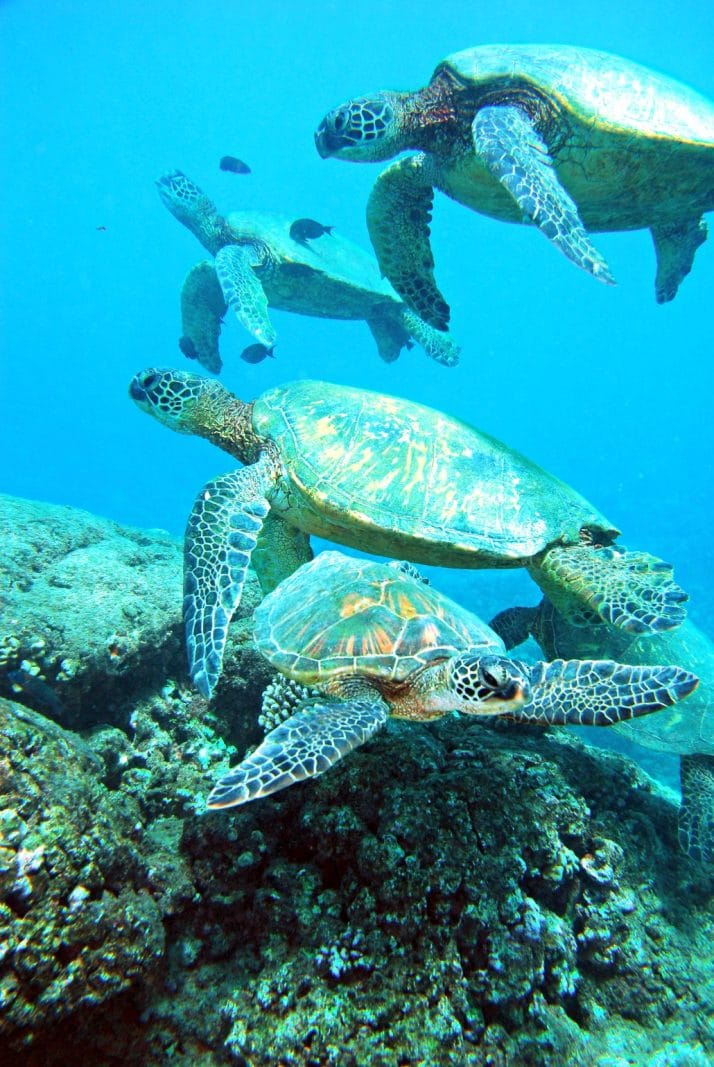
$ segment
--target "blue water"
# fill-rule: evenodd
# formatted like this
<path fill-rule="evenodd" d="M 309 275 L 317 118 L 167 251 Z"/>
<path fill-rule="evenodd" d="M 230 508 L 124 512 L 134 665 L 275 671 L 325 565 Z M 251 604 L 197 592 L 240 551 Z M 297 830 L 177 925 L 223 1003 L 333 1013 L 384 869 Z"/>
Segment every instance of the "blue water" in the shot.
<path fill-rule="evenodd" d="M 604 48 L 663 70 L 714 97 L 711 12 L 709 4 L 511 2 L 497 5 L 409 0 L 400 3 L 248 2 L 94 4 L 16 0 L 0 8 L 3 85 L 3 133 L 0 145 L 2 250 L 2 489 L 10 493 L 76 505 L 130 524 L 166 528 L 180 536 L 197 488 L 232 462 L 203 441 L 173 435 L 140 413 L 126 396 L 129 378 L 145 365 L 191 367 L 177 349 L 179 287 L 187 269 L 204 254 L 195 239 L 163 209 L 153 183 L 161 172 L 179 166 L 225 208 L 254 208 L 317 218 L 368 247 L 363 207 L 380 166 L 320 160 L 313 146 L 313 129 L 328 108 L 371 89 L 421 87 L 442 55 L 475 43 L 563 41 Z M 712 608 L 712 383 L 714 241 L 702 248 L 675 302 L 659 308 L 653 297 L 654 256 L 648 232 L 596 235 L 620 285 L 610 289 L 577 270 L 532 228 L 500 224 L 437 196 L 432 229 L 438 280 L 452 307 L 452 330 L 463 346 L 461 366 L 445 370 L 415 348 L 389 367 L 380 361 L 365 325 L 271 313 L 279 334 L 277 360 L 249 367 L 238 356 L 250 340 L 236 321 L 227 322 L 222 339 L 225 384 L 246 399 L 288 378 L 306 376 L 382 389 L 441 407 L 500 437 L 574 485 L 623 529 L 625 542 L 675 561 L 679 580 L 692 593 L 691 614 L 707 628 Z M 523 574 L 485 578 L 494 608 L 538 593 Z M 450 572 L 441 587 L 478 605 L 480 575 Z M 254 173 L 244 178 L 218 170 L 224 153 L 247 159 Z"/>

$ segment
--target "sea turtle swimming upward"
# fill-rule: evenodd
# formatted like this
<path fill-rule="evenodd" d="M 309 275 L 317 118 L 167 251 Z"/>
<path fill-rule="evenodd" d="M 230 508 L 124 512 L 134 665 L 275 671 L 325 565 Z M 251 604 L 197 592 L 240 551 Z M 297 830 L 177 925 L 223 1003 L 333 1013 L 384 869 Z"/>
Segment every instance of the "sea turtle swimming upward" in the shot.
<path fill-rule="evenodd" d="M 479 618 L 424 583 L 409 569 L 324 551 L 285 580 L 256 608 L 254 634 L 257 648 L 277 670 L 289 678 L 320 690 L 266 737 L 259 747 L 218 782 L 207 800 L 210 808 L 226 808 L 264 796 L 328 769 L 350 751 L 370 738 L 391 715 L 404 719 L 429 720 L 455 710 L 475 715 L 493 716 L 540 725 L 606 725 L 661 709 L 686 696 L 698 684 L 695 676 L 675 666 L 634 667 L 604 660 L 562 660 L 531 665 L 506 658 L 503 642 Z"/>
<path fill-rule="evenodd" d="M 682 849 L 694 858 L 714 863 L 714 642 L 688 619 L 676 631 L 646 636 L 629 634 L 601 625 L 594 616 L 586 625 L 574 626 L 560 614 L 546 597 L 536 608 L 512 608 L 499 614 L 491 623 L 510 649 L 519 644 L 531 633 L 545 655 L 571 657 L 610 656 L 633 664 L 682 663 L 697 674 L 701 683 L 685 708 L 672 710 L 645 721 L 618 724 L 617 729 L 634 742 L 647 748 L 679 755 L 682 799 L 679 822 L 679 838 Z"/>
<path fill-rule="evenodd" d="M 416 92 L 379 92 L 347 102 L 326 115 L 315 134 L 319 154 L 355 161 L 385 161 L 409 148 L 421 150 L 392 164 L 377 180 L 366 210 L 369 230 L 382 270 L 406 302 L 427 322 L 446 330 L 450 311 L 435 283 L 428 231 L 434 187 L 473 210 L 507 221 L 533 223 L 575 263 L 605 282 L 613 281 L 607 265 L 588 237 L 588 232 L 650 228 L 657 257 L 656 300 L 671 301 L 707 234 L 701 213 L 714 209 L 714 104 L 682 84 L 615 55 L 580 47 L 539 44 L 478 46 L 450 55 L 438 65 L 428 86 Z"/>
<path fill-rule="evenodd" d="M 636 631 L 667 629 L 683 621 L 685 593 L 674 583 L 671 566 L 647 554 L 612 547 L 618 531 L 605 517 L 571 488 L 493 438 L 460 421 L 416 403 L 370 391 L 307 380 L 280 385 L 246 404 L 216 381 L 180 371 L 149 369 L 134 377 L 129 393 L 140 408 L 179 432 L 199 434 L 248 465 L 210 481 L 199 493 L 188 523 L 185 541 L 185 620 L 190 671 L 197 688 L 209 696 L 219 675 L 229 621 L 239 602 L 250 557 L 265 592 L 310 557 L 308 534 L 383 556 L 451 567 L 526 567 L 540 586 L 569 616 L 593 610 L 613 625 Z"/>
<path fill-rule="evenodd" d="M 277 336 L 268 315 L 268 306 L 307 315 L 340 319 L 365 319 L 374 337 L 380 356 L 389 363 L 397 358 L 402 347 L 417 341 L 432 358 L 450 367 L 458 362 L 459 350 L 452 338 L 433 329 L 402 303 L 388 282 L 382 278 L 375 259 L 356 245 L 335 233 L 310 242 L 295 239 L 290 233 L 294 220 L 277 214 L 237 211 L 224 219 L 207 196 L 179 170 L 160 177 L 157 184 L 163 203 L 199 240 L 214 257 L 213 262 L 202 261 L 192 268 L 183 284 L 181 298 L 183 335 L 179 344 L 183 352 L 217 374 L 222 366 L 217 343 L 225 310 L 230 305 L 245 328 L 267 351 L 275 344 Z"/>

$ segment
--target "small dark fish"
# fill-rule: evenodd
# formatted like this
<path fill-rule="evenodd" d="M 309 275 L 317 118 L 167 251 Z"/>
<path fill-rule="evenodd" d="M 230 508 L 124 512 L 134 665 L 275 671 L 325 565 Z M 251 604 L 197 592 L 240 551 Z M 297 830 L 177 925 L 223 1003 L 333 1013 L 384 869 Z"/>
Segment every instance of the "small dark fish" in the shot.
<path fill-rule="evenodd" d="M 241 359 L 250 364 L 256 364 L 261 362 L 267 357 L 275 358 L 274 353 L 275 346 L 267 346 L 257 343 L 245 348 L 241 354 Z"/>
<path fill-rule="evenodd" d="M 100 225 L 96 227 L 96 230 L 99 231 L 106 232 L 108 228 L 104 225 Z"/>
<path fill-rule="evenodd" d="M 54 692 L 47 682 L 22 668 L 7 672 L 7 677 L 12 684 L 14 691 L 27 696 L 43 710 L 51 713 L 60 718 L 64 715 L 64 708 Z"/>
<path fill-rule="evenodd" d="M 247 174 L 251 173 L 251 169 L 244 161 L 232 156 L 223 156 L 220 161 L 219 166 L 221 170 L 238 174 Z"/>
<path fill-rule="evenodd" d="M 294 221 L 290 227 L 289 233 L 292 239 L 300 243 L 305 244 L 308 240 L 317 238 L 325 234 L 331 235 L 334 226 L 325 226 L 315 220 L 307 218 L 301 218 Z"/>
<path fill-rule="evenodd" d="M 178 343 L 181 351 L 188 359 L 198 359 L 198 352 L 192 339 L 185 335 L 180 338 Z"/>

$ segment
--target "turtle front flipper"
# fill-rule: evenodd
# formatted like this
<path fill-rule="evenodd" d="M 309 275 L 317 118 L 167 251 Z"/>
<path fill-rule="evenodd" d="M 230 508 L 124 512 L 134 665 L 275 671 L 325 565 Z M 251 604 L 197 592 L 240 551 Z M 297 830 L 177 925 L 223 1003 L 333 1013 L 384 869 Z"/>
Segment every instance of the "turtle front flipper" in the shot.
<path fill-rule="evenodd" d="M 239 606 L 248 566 L 270 504 L 267 497 L 275 479 L 272 466 L 264 457 L 253 465 L 244 467 L 212 480 L 199 493 L 188 521 L 184 546 L 184 621 L 190 674 L 198 690 L 206 697 L 210 697 L 220 674 L 230 620 Z"/>
<path fill-rule="evenodd" d="M 487 106 L 478 111 L 472 123 L 473 140 L 476 154 L 492 174 L 511 194 L 526 219 L 534 223 L 571 261 L 603 282 L 614 284 L 614 280 L 604 259 L 593 245 L 579 216 L 577 206 L 560 182 L 547 147 L 527 114 L 516 106 Z"/>
<path fill-rule="evenodd" d="M 208 797 L 207 806 L 212 809 L 227 808 L 266 796 L 302 780 L 322 774 L 352 750 L 365 742 L 384 725 L 389 713 L 388 706 L 375 691 L 374 698 L 331 702 L 324 700 L 307 705 L 269 733 L 255 751 L 218 781 Z"/>
<path fill-rule="evenodd" d="M 630 666 L 607 660 L 555 660 L 551 662 L 537 662 L 530 669 L 531 702 L 514 711 L 509 717 L 518 722 L 546 725 L 606 726 L 666 708 L 691 693 L 699 681 L 696 675 L 676 666 Z"/>
<path fill-rule="evenodd" d="M 253 268 L 260 265 L 260 258 L 253 247 L 249 245 L 243 246 L 233 244 L 222 247 L 215 257 L 216 271 L 225 301 L 233 310 L 242 324 L 259 343 L 269 348 L 275 344 L 277 336 L 268 316 L 268 302 L 262 285 Z"/>
<path fill-rule="evenodd" d="M 181 291 L 182 338 L 180 344 L 181 349 L 188 358 L 195 358 L 210 372 L 218 374 L 222 367 L 218 344 L 224 315 L 227 307 L 214 265 L 205 260 L 195 265 L 186 276 Z"/>
<path fill-rule="evenodd" d="M 675 296 L 682 281 L 691 270 L 695 253 L 707 236 L 707 226 L 701 216 L 678 222 L 651 226 L 651 230 L 657 259 L 657 271 L 655 283 L 656 302 L 661 303 L 671 301 Z"/>
<path fill-rule="evenodd" d="M 405 307 L 403 313 L 403 319 L 404 325 L 410 334 L 431 358 L 445 366 L 454 366 L 459 362 L 460 348 L 456 343 L 450 333 L 436 329 L 420 318 L 417 314 Z"/>
<path fill-rule="evenodd" d="M 259 581 L 264 596 L 277 587 L 283 579 L 296 571 L 302 564 L 310 561 L 314 556 L 308 535 L 285 521 L 274 512 L 270 512 L 266 516 L 253 553 L 251 562 Z"/>
<path fill-rule="evenodd" d="M 380 174 L 370 195 L 367 206 L 367 225 L 381 270 L 405 302 L 426 322 L 438 330 L 448 330 L 450 310 L 436 284 L 433 272 L 434 262 L 429 240 L 433 190 L 429 164 L 424 155 L 413 155 L 397 161 Z"/>
<path fill-rule="evenodd" d="M 679 840 L 681 848 L 692 858 L 703 862 L 714 863 L 714 756 L 697 754 L 680 756 L 680 776 L 682 797 L 679 818 Z"/>
<path fill-rule="evenodd" d="M 550 548 L 529 570 L 534 579 L 559 612 L 573 625 L 581 625 L 597 616 L 608 624 L 630 633 L 660 632 L 677 628 L 687 615 L 683 605 L 689 596 L 674 582 L 672 566 L 650 554 L 609 547 L 599 548 L 583 545 Z"/>

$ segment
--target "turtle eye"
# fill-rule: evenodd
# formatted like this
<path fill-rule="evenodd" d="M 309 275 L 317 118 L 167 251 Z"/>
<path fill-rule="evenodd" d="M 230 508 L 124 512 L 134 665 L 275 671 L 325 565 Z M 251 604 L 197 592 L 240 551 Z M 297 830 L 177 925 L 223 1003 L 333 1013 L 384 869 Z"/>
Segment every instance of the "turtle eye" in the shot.
<path fill-rule="evenodd" d="M 153 372 L 146 375 L 143 379 L 141 383 L 145 390 L 149 390 L 153 388 L 160 380 L 160 374 Z"/>
<path fill-rule="evenodd" d="M 349 122 L 350 118 L 350 113 L 348 108 L 341 108 L 336 113 L 333 120 L 333 125 L 336 132 L 340 132 L 343 131 Z"/>
<path fill-rule="evenodd" d="M 505 681 L 505 677 L 500 677 L 495 671 L 488 668 L 482 668 L 482 680 L 490 687 L 494 689 L 498 689 L 502 687 Z"/>

